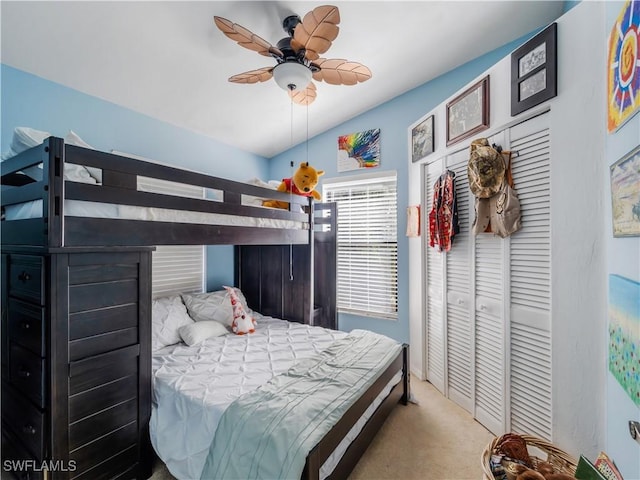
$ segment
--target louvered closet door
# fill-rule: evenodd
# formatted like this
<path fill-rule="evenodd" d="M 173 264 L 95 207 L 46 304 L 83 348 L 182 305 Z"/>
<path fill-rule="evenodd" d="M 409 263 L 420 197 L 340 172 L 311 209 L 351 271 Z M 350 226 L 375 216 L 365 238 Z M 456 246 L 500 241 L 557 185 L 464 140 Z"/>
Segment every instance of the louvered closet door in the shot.
<path fill-rule="evenodd" d="M 510 268 L 510 409 L 509 418 L 511 431 L 529 433 L 552 441 L 551 418 L 551 312 L 550 213 L 550 147 L 548 123 L 548 114 L 544 114 L 510 129 L 510 148 L 519 152 L 519 156 L 513 160 L 513 178 L 521 203 L 523 228 L 511 237 Z"/>
<path fill-rule="evenodd" d="M 434 184 L 443 171 L 444 162 L 440 159 L 425 167 L 425 203 L 424 214 L 427 227 L 425 264 L 427 287 L 426 297 L 427 347 L 427 379 L 444 394 L 445 390 L 445 317 L 443 300 L 444 286 L 444 254 L 428 246 L 428 215 L 431 208 L 434 189 Z"/>
<path fill-rule="evenodd" d="M 505 431 L 505 384 L 505 323 L 504 316 L 505 306 L 505 246 L 508 241 L 490 233 L 481 233 L 473 237 L 474 247 L 474 259 L 475 303 L 474 324 L 475 342 L 474 371 L 475 375 L 474 396 L 475 418 L 493 433 L 499 434 Z M 504 133 L 489 138 L 489 142 L 504 146 Z M 474 211 L 472 221 L 475 217 Z"/>
<path fill-rule="evenodd" d="M 469 412 L 473 412 L 473 347 L 474 339 L 472 311 L 473 298 L 472 287 L 472 273 L 470 228 L 471 222 L 470 216 L 473 212 L 473 204 L 469 188 L 467 172 L 468 152 L 466 149 L 451 155 L 447 158 L 448 169 L 455 172 L 456 193 L 460 231 L 454 238 L 451 250 L 445 256 L 446 270 L 446 320 L 447 396 Z"/>

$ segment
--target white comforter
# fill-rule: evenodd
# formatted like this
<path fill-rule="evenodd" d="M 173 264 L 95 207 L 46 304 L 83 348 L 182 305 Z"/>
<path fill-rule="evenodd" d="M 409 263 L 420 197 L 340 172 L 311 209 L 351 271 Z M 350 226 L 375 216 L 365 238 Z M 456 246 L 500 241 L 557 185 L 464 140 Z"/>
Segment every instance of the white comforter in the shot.
<path fill-rule="evenodd" d="M 256 315 L 258 325 L 255 334 L 239 336 L 231 334 L 213 338 L 193 347 L 180 344 L 160 350 L 153 355 L 153 406 L 150 425 L 151 440 L 156 451 L 173 475 L 181 479 L 191 479 L 200 478 L 209 448 L 219 421 L 225 409 L 239 396 L 255 389 L 276 375 L 286 372 L 297 360 L 308 358 L 326 349 L 334 340 L 346 337 L 346 333 Z"/>
<path fill-rule="evenodd" d="M 400 345 L 388 337 L 364 330 L 354 330 L 347 337 L 337 340 L 320 354 L 299 362 L 284 374 L 275 377 L 254 391 L 240 397 L 227 408 L 219 422 L 201 479 L 299 479 L 302 475 L 308 453 L 314 448 L 391 363 L 400 351 Z"/>

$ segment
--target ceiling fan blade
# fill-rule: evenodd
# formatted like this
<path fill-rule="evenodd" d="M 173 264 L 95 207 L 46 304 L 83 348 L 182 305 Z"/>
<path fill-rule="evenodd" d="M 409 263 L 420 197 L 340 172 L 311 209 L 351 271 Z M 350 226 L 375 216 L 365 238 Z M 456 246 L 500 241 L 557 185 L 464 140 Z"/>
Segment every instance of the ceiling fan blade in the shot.
<path fill-rule="evenodd" d="M 270 43 L 247 29 L 222 17 L 214 16 L 214 21 L 217 27 L 229 38 L 235 41 L 240 45 L 248 49 L 255 51 L 264 56 L 270 56 L 274 55 L 282 58 L 283 54 L 281 50 L 275 47 Z"/>
<path fill-rule="evenodd" d="M 239 83 L 246 84 L 250 84 L 267 81 L 272 78 L 272 72 L 274 67 L 265 67 L 260 69 L 249 71 L 235 75 L 229 78 L 229 82 Z"/>
<path fill-rule="evenodd" d="M 295 90 L 288 92 L 293 102 L 298 104 L 305 105 L 309 105 L 315 100 L 317 95 L 317 91 L 315 86 L 311 81 L 304 90 Z"/>
<path fill-rule="evenodd" d="M 339 11 L 337 7 L 329 5 L 316 7 L 316 8 L 306 14 L 301 22 L 295 28 L 293 36 L 292 48 L 296 51 L 295 46 L 303 46 L 306 50 L 306 59 L 313 60 L 319 58 L 319 55 L 327 51 L 340 31 L 337 25 L 340 21 Z"/>
<path fill-rule="evenodd" d="M 313 62 L 320 67 L 319 71 L 313 73 L 313 78 L 318 81 L 323 81 L 330 84 L 337 85 L 354 85 L 360 82 L 364 82 L 373 76 L 369 68 L 360 63 L 342 59 L 327 59 L 321 58 Z"/>

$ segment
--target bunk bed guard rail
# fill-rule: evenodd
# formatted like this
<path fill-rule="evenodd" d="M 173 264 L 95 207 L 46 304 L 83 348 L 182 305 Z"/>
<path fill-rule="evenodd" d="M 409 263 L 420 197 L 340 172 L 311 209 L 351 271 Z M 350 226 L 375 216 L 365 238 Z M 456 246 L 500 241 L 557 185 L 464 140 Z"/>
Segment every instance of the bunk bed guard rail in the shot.
<path fill-rule="evenodd" d="M 49 137 L 45 142 L 1 163 L 3 220 L 2 225 L 2 244 L 50 247 L 182 245 L 205 245 L 226 244 L 245 245 L 308 244 L 312 242 L 313 228 L 312 199 L 249 184 L 215 177 L 191 171 L 67 144 L 61 138 Z M 138 187 L 138 176 L 196 186 L 216 192 L 218 199 L 194 198 L 142 191 Z M 77 216 L 65 212 L 71 201 L 92 202 L 119 208 L 114 215 L 106 218 L 85 214 Z M 83 183 L 63 180 L 66 163 L 99 169 L 101 176 L 99 183 Z M 7 221 L 5 210 L 10 207 L 41 200 L 43 214 L 36 218 L 24 218 Z M 243 198 L 259 198 L 289 201 L 289 211 L 245 204 Z M 27 168 L 41 166 L 41 178 L 32 178 L 21 173 Z M 135 214 L 131 219 L 131 209 L 153 210 L 141 219 Z M 171 213 L 169 220 L 148 220 L 167 210 Z M 123 211 L 129 212 L 130 217 L 124 218 L 119 214 Z M 198 220 L 204 214 L 208 220 Z"/>

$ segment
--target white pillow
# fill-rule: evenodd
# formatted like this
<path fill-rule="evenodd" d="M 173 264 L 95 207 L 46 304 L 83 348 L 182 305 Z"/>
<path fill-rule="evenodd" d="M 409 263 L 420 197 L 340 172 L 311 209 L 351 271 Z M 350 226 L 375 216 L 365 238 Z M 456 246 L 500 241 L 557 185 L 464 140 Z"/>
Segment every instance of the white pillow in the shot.
<path fill-rule="evenodd" d="M 68 134 L 64 138 L 65 143 L 72 145 L 95 150 L 92 146 L 88 144 L 76 134 L 73 130 L 69 130 Z M 88 167 L 84 167 L 95 180 L 94 184 L 95 183 L 102 184 L 102 169 L 86 166 Z"/>
<path fill-rule="evenodd" d="M 216 321 L 202 321 L 198 322 L 195 322 L 191 324 L 182 326 L 178 330 L 180 336 L 185 343 L 190 346 L 200 343 L 206 339 L 227 334 L 229 332 L 225 325 Z"/>
<path fill-rule="evenodd" d="M 1 160 L 5 160 L 14 156 L 28 149 L 41 144 L 52 135 L 48 132 L 42 131 L 27 127 L 15 127 L 14 132 L 9 150 L 2 154 Z M 96 180 L 84 166 L 69 163 L 65 163 L 64 179 L 70 181 L 95 184 Z M 36 181 L 41 181 L 43 176 L 42 169 L 42 163 L 25 169 L 22 172 Z M 76 134 L 70 131 L 73 136 L 69 142 L 65 137 L 65 142 L 73 144 L 74 141 L 79 141 L 86 145 Z M 94 169 L 100 172 L 102 171 L 98 169 Z"/>
<path fill-rule="evenodd" d="M 182 294 L 182 298 L 189 314 L 191 318 L 197 322 L 214 320 L 226 326 L 231 327 L 233 320 L 233 312 L 230 298 L 227 290 L 219 290 L 219 291 L 197 294 Z M 242 293 L 238 288 L 234 289 L 247 313 L 252 313 L 247 304 L 246 299 Z"/>
<path fill-rule="evenodd" d="M 277 190 L 278 186 L 280 185 L 280 181 L 270 180 L 268 183 L 256 177 L 254 177 L 246 181 L 246 183 L 253 185 L 259 186 L 265 188 Z M 247 195 L 242 195 L 241 203 L 244 205 L 253 206 L 262 206 L 263 200 L 268 200 L 267 198 L 251 196 Z"/>
<path fill-rule="evenodd" d="M 27 127 L 15 127 L 11 143 L 8 151 L 4 152 L 1 157 L 2 162 L 28 149 L 42 144 L 45 139 L 51 136 L 50 132 L 41 131 Z M 23 173 L 37 181 L 42 179 L 42 165 L 38 165 L 23 169 Z"/>
<path fill-rule="evenodd" d="M 174 296 L 164 297 L 154 299 L 152 303 L 152 351 L 171 345 L 181 342 L 181 337 L 178 330 L 183 326 L 193 324 L 193 319 L 189 317 L 186 308 L 178 294 Z"/>

